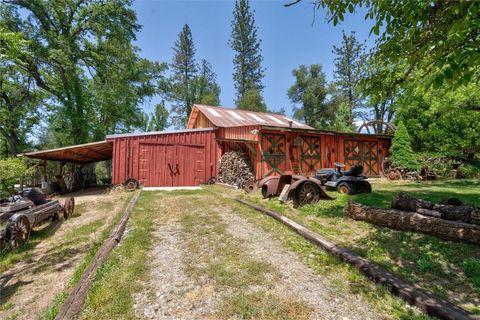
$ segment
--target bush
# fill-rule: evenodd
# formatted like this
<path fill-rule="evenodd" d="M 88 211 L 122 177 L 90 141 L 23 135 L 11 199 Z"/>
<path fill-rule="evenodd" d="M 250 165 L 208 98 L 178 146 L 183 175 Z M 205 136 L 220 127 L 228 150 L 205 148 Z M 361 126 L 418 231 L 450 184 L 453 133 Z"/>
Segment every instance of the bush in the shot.
<path fill-rule="evenodd" d="M 4 197 L 12 195 L 15 193 L 14 184 L 17 183 L 22 176 L 28 175 L 30 170 L 28 170 L 26 164 L 21 160 L 17 158 L 8 158 L 0 160 L 0 197 Z"/>
<path fill-rule="evenodd" d="M 411 146 L 411 140 L 408 132 L 403 122 L 400 122 L 395 133 L 390 150 L 390 157 L 391 163 L 393 167 L 400 167 L 404 168 L 408 170 L 419 170 L 419 165 L 416 159 L 415 155 Z"/>

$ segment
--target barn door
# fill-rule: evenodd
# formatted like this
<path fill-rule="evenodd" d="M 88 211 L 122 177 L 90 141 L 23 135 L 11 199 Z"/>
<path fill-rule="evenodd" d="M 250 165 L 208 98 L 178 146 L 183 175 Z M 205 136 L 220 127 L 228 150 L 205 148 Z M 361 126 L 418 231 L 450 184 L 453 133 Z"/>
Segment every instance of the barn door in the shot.
<path fill-rule="evenodd" d="M 378 155 L 378 146 L 376 141 L 344 140 L 344 161 L 347 167 L 347 169 L 355 165 L 359 164 L 363 165 L 364 169 L 364 174 L 370 176 L 376 176 L 379 174 Z"/>
<path fill-rule="evenodd" d="M 286 170 L 286 138 L 284 134 L 262 134 L 262 176 L 279 175 L 283 174 Z"/>
<path fill-rule="evenodd" d="M 204 147 L 173 145 L 154 143 L 145 143 L 140 145 L 139 180 L 145 187 L 182 186 L 194 186 L 199 184 L 205 182 Z"/>
<path fill-rule="evenodd" d="M 301 147 L 300 151 L 301 173 L 306 176 L 314 176 L 316 172 L 321 166 L 321 141 L 320 137 L 300 136 L 302 140 Z"/>

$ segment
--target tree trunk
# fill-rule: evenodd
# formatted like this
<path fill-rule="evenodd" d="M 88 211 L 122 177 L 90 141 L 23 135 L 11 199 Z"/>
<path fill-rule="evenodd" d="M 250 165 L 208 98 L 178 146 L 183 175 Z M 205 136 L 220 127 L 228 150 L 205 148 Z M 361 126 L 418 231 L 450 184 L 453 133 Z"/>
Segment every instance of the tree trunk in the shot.
<path fill-rule="evenodd" d="M 393 209 L 374 208 L 355 203 L 350 199 L 343 212 L 349 217 L 355 220 L 359 220 L 395 229 L 409 231 L 418 232 L 432 235 L 442 239 L 461 241 L 465 241 L 480 244 L 480 226 L 466 223 L 446 220 L 439 218 L 424 215 L 413 212 L 404 211 Z"/>
<path fill-rule="evenodd" d="M 434 216 L 442 219 L 460 221 L 468 223 L 480 224 L 480 209 L 470 205 L 460 205 L 436 204 L 429 201 L 414 198 L 405 193 L 401 192 L 393 200 L 391 206 L 392 208 L 400 210 L 414 212 L 430 216 Z"/>

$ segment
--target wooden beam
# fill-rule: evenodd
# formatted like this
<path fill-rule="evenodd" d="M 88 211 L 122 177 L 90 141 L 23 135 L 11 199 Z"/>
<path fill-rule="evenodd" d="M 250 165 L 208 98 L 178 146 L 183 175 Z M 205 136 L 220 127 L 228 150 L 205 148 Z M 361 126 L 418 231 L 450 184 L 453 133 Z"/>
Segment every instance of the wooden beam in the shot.
<path fill-rule="evenodd" d="M 463 309 L 449 302 L 439 298 L 425 291 L 417 285 L 412 283 L 389 271 L 377 264 L 369 261 L 361 257 L 347 249 L 329 241 L 318 234 L 310 230 L 288 218 L 278 213 L 248 202 L 239 198 L 233 198 L 238 202 L 248 206 L 271 217 L 284 224 L 303 237 L 314 244 L 343 261 L 350 264 L 356 268 L 363 274 L 374 281 L 381 284 L 393 294 L 398 296 L 403 299 L 408 303 L 416 306 L 428 315 L 447 320 L 479 320 L 474 315 Z"/>

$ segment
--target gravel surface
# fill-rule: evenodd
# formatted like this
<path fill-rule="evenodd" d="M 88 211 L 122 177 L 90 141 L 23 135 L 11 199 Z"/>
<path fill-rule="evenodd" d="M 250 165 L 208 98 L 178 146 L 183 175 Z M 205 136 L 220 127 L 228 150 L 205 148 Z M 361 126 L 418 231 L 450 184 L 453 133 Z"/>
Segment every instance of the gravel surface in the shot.
<path fill-rule="evenodd" d="M 185 274 L 184 268 L 185 268 L 183 255 L 186 250 L 181 234 L 181 226 L 179 222 L 172 221 L 156 229 L 155 237 L 157 243 L 154 247 L 151 253 L 152 260 L 150 261 L 151 269 L 150 281 L 145 286 L 146 290 L 134 296 L 135 302 L 135 313 L 142 318 L 159 320 L 163 319 L 182 320 L 201 319 L 214 312 L 219 296 L 215 291 L 214 287 L 205 282 L 199 283 Z"/>
<path fill-rule="evenodd" d="M 262 230 L 252 224 L 228 208 L 223 208 L 216 210 L 227 225 L 227 230 L 232 236 L 242 240 L 245 252 L 251 255 L 254 259 L 267 262 L 279 270 L 280 276 L 275 282 L 274 292 L 280 296 L 295 296 L 305 301 L 312 309 L 311 319 L 386 319 L 384 315 L 377 314 L 360 296 L 351 294 L 347 292 L 335 289 L 337 287 L 326 278 L 316 274 L 301 262 L 295 254 L 284 249 L 280 243 Z"/>

